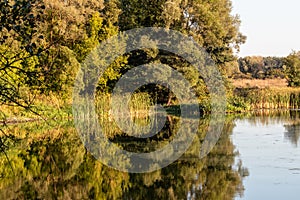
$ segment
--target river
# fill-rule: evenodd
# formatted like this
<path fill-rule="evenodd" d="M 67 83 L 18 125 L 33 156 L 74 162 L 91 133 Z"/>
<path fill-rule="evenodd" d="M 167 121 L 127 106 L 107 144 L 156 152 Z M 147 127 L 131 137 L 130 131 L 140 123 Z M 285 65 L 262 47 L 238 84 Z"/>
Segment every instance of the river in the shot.
<path fill-rule="evenodd" d="M 54 123 L 28 123 L 11 125 L 7 128 L 2 127 L 6 134 L 1 136 L 2 150 L 0 157 L 0 199 L 206 199 L 210 200 L 219 199 L 298 199 L 297 193 L 300 188 L 300 157 L 299 145 L 300 129 L 300 111 L 286 111 L 275 113 L 257 113 L 233 116 L 227 116 L 225 122 L 222 133 L 217 143 L 206 157 L 199 158 L 199 152 L 210 122 L 209 118 L 201 119 L 197 135 L 189 149 L 177 160 L 166 167 L 149 173 L 131 173 L 121 172 L 106 166 L 96 159 L 83 145 L 72 121 Z M 168 117 L 166 124 L 160 133 L 150 139 L 136 140 L 131 137 L 124 137 L 112 126 L 105 124 L 108 136 L 112 137 L 111 141 L 128 150 L 148 152 L 163 145 L 171 138 L 178 128 L 178 117 Z M 120 165 L 131 164 L 129 159 L 127 163 L 119 163 Z"/>

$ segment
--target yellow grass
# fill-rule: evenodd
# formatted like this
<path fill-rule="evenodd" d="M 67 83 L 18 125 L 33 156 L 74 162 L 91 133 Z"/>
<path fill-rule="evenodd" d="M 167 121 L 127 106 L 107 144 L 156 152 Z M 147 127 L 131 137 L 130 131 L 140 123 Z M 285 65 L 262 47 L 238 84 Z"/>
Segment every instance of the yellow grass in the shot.
<path fill-rule="evenodd" d="M 238 79 L 232 80 L 232 83 L 234 87 L 239 88 L 254 88 L 252 87 L 261 88 L 280 88 L 287 87 L 288 84 L 286 79 L 282 79 L 278 78 L 276 79 L 264 79 L 266 80 L 258 79 Z"/>
<path fill-rule="evenodd" d="M 236 98 L 234 103 L 238 105 L 247 105 L 247 108 L 251 110 L 264 109 L 300 109 L 300 87 L 294 88 L 288 86 L 286 79 L 281 79 L 268 79 L 264 80 L 258 79 L 240 79 L 232 80 L 232 83 L 235 88 L 234 90 L 234 94 Z"/>

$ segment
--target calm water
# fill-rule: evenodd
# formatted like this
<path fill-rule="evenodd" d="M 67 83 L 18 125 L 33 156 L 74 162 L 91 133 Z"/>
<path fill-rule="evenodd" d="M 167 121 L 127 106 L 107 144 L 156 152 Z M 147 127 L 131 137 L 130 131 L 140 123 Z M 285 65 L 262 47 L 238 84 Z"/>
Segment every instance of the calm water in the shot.
<path fill-rule="evenodd" d="M 211 152 L 204 159 L 199 159 L 199 152 L 209 124 L 209 119 L 202 119 L 199 128 L 197 136 L 193 144 L 181 158 L 167 167 L 150 173 L 138 174 L 131 174 L 117 171 L 103 165 L 85 150 L 72 122 L 68 122 L 49 125 L 32 123 L 10 126 L 11 136 L 1 136 L 2 147 L 5 151 L 0 154 L 0 199 L 206 199 L 211 200 L 220 199 L 298 199 L 297 193 L 300 188 L 300 161 L 299 141 L 300 133 L 300 112 L 291 111 L 280 114 L 256 115 L 237 117 L 228 116 L 221 136 L 218 142 Z M 154 147 L 158 148 L 172 137 L 178 128 L 179 119 L 175 117 L 168 117 L 166 125 L 158 135 L 147 140 L 136 140 L 131 137 L 125 137 L 114 125 L 107 122 L 102 122 L 106 129 L 107 135 L 122 148 L 134 151 L 151 151 Z"/>
<path fill-rule="evenodd" d="M 300 179 L 300 151 L 299 146 L 300 128 L 299 113 L 297 117 L 295 112 L 291 116 L 255 117 L 253 116 L 246 119 L 241 119 L 235 120 L 236 127 L 234 129 L 231 137 L 233 142 L 240 154 L 239 158 L 248 169 L 250 174 L 243 182 L 245 189 L 243 198 L 236 198 L 239 199 L 276 199 L 280 200 L 285 199 L 299 199 Z"/>

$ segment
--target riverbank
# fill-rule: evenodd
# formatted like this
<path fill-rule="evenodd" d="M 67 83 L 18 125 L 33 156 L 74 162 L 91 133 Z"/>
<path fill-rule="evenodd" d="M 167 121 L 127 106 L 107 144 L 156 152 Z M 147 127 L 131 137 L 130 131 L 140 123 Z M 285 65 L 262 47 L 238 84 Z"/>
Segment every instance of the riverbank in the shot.
<path fill-rule="evenodd" d="M 300 87 L 296 88 L 287 87 L 285 79 L 269 79 L 263 80 L 251 79 L 253 80 L 232 80 L 232 88 L 227 98 L 227 113 L 240 113 L 261 110 L 277 110 L 300 109 Z M 72 119 L 72 103 L 71 99 L 63 99 L 58 95 L 52 93 L 48 95 L 41 95 L 36 98 L 34 104 L 28 108 L 24 108 L 16 106 L 10 106 L 4 105 L 0 106 L 0 124 L 7 124 L 22 123 L 43 120 L 55 120 L 55 121 L 68 119 Z M 144 93 L 137 93 L 139 94 L 134 94 L 129 105 L 130 112 L 134 117 L 139 118 L 147 117 L 149 109 L 153 104 L 150 94 Z M 111 118 L 109 111 L 111 98 L 109 95 L 102 95 L 98 94 L 96 97 L 96 110 L 102 111 L 98 113 L 106 118 Z M 172 115 L 180 115 L 180 110 L 179 106 L 174 105 L 172 106 L 165 106 L 168 113 Z M 209 109 L 204 106 L 199 106 L 204 113 L 209 113 Z"/>
<path fill-rule="evenodd" d="M 256 79 L 252 80 L 232 80 L 232 85 L 234 86 L 232 99 L 228 100 L 232 104 L 229 110 L 242 112 L 245 111 L 264 109 L 300 109 L 300 87 L 287 87 L 287 82 L 283 79 L 273 79 L 259 80 Z"/>
<path fill-rule="evenodd" d="M 18 106 L 13 104 L 7 105 L 0 105 L 0 125 L 7 124 L 11 124 L 31 122 L 38 121 L 57 121 L 65 119 L 70 119 L 72 116 L 72 103 L 70 99 L 64 98 L 57 94 L 53 93 L 50 93 L 46 95 L 35 95 L 34 101 L 32 101 L 32 104 L 28 105 L 24 103 L 23 106 Z"/>

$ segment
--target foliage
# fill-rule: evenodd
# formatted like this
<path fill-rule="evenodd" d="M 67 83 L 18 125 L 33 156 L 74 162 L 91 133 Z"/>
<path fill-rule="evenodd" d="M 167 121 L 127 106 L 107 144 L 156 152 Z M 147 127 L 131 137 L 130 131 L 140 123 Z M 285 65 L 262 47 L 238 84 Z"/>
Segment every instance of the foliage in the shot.
<path fill-rule="evenodd" d="M 44 52 L 45 48 L 44 43 L 44 37 L 38 30 L 40 23 L 41 14 L 44 12 L 45 6 L 38 0 L 25 1 L 21 0 L 22 1 L 2 1 L 0 4 L 1 29 L 0 34 L 1 39 L 0 44 L 0 103 L 20 106 L 25 107 L 30 104 L 31 99 L 25 98 L 22 92 L 22 87 L 27 86 L 34 88 L 36 86 L 42 83 L 45 76 L 40 76 L 42 71 L 34 67 L 39 64 L 38 57 L 40 55 Z"/>
<path fill-rule="evenodd" d="M 4 106 L 17 106 L 34 111 L 33 107 L 36 97 L 45 94 L 55 93 L 63 99 L 69 102 L 72 83 L 80 64 L 78 63 L 84 60 L 86 56 L 95 46 L 108 37 L 117 33 L 119 29 L 115 26 L 116 22 L 117 7 L 111 2 L 106 2 L 95 0 L 86 1 L 76 0 L 69 1 L 59 0 L 32 0 L 28 1 L 20 0 L 17 1 L 9 0 L 0 3 L 1 24 L 0 59 L 0 112 L 5 111 Z M 107 79 L 114 79 L 120 75 L 118 70 L 112 74 L 107 73 Z M 118 60 L 111 68 L 118 67 Z M 106 85 L 107 80 L 103 81 Z M 123 62 L 125 58 L 120 60 Z"/>
<path fill-rule="evenodd" d="M 285 69 L 284 62 L 284 58 L 276 57 L 272 57 L 252 56 L 246 56 L 246 57 L 238 59 L 239 69 L 241 73 L 245 74 L 249 74 L 254 78 L 260 79 L 269 78 L 283 78 L 285 77 L 284 70 Z"/>
<path fill-rule="evenodd" d="M 231 16 L 231 10 L 232 6 L 230 1 L 226 0 L 209 1 L 205 0 L 189 1 L 178 0 L 150 1 L 149 0 L 135 1 L 121 0 L 121 10 L 123 11 L 120 17 L 120 29 L 125 30 L 140 27 L 166 27 L 180 31 L 190 36 L 192 36 L 199 45 L 204 47 L 212 56 L 216 63 L 221 64 L 225 63 L 234 59 L 232 53 L 233 47 L 238 49 L 240 44 L 244 42 L 245 38 L 238 30 L 240 21 L 237 16 Z"/>
<path fill-rule="evenodd" d="M 240 34 L 238 29 L 240 21 L 237 16 L 231 16 L 231 2 L 227 0 L 209 1 L 205 0 L 189 1 L 174 0 L 162 1 L 133 1 L 121 0 L 103 1 L 91 0 L 87 1 L 77 0 L 32 0 L 28 1 L 20 0 L 16 1 L 10 0 L 1 2 L 1 25 L 0 64 L 0 73 L 1 77 L 0 84 L 0 103 L 5 104 L 19 105 L 28 108 L 33 104 L 36 95 L 43 93 L 55 92 L 67 99 L 70 97 L 71 87 L 80 64 L 92 50 L 105 39 L 121 31 L 138 27 L 159 26 L 178 30 L 192 37 L 209 52 L 219 66 L 226 67 L 228 62 L 234 60 L 233 50 L 238 48 L 240 44 L 244 42 L 245 37 Z M 206 101 L 207 89 L 201 78 L 192 71 L 188 63 L 169 53 L 160 51 L 155 51 L 147 49 L 134 52 L 120 57 L 111 64 L 99 81 L 97 89 L 105 93 L 110 92 L 121 75 L 131 68 L 147 62 L 157 61 L 166 64 L 183 73 L 192 84 L 202 103 Z M 163 88 L 153 88 L 143 89 L 151 94 L 164 93 L 165 99 L 159 97 L 161 102 L 169 105 L 177 101 L 173 94 Z"/>
<path fill-rule="evenodd" d="M 220 68 L 225 80 L 226 74 L 230 74 L 234 70 L 232 64 L 236 59 L 233 55 L 234 51 L 239 49 L 239 45 L 245 42 L 245 37 L 239 31 L 239 27 L 240 21 L 238 16 L 232 16 L 231 13 L 232 6 L 230 1 L 226 0 L 209 1 L 205 0 L 190 1 L 176 0 L 152 1 L 147 0 L 137 1 L 120 0 L 120 7 L 122 12 L 119 18 L 120 30 L 125 30 L 142 27 L 165 27 L 179 31 L 194 39 L 197 43 L 205 49 L 213 59 L 218 67 Z M 208 95 L 208 90 L 201 75 L 196 72 L 191 65 L 176 55 L 162 51 L 153 52 L 153 50 L 146 49 L 131 53 L 127 63 L 132 66 L 138 66 L 150 62 L 157 62 L 165 64 L 182 73 L 191 84 L 193 89 L 198 97 L 200 104 L 209 110 Z M 156 97 L 155 101 L 168 105 L 176 103 L 176 99 L 172 93 L 163 87 L 153 86 L 146 88 L 141 88 L 145 91 Z"/>
<path fill-rule="evenodd" d="M 300 86 L 300 52 L 294 52 L 287 56 L 284 61 L 286 66 L 286 71 L 288 83 L 289 86 L 294 87 Z"/>

